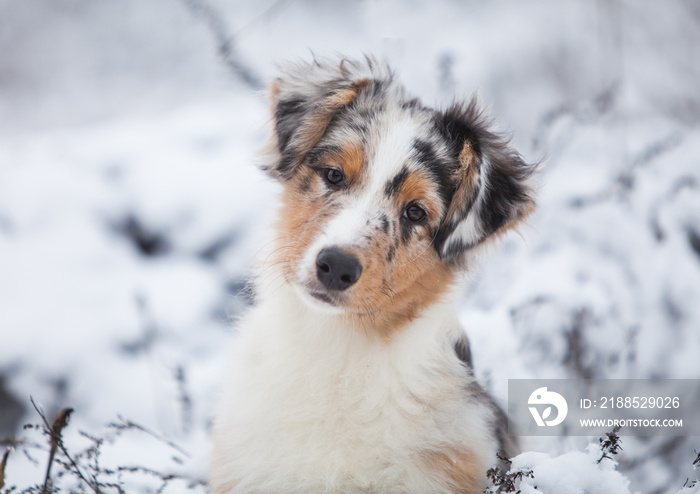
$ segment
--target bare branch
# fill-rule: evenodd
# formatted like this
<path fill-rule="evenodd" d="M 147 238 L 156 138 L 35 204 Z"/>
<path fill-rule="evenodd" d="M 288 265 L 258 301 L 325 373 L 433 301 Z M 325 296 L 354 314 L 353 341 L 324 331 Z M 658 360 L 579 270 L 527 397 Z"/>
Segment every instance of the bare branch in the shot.
<path fill-rule="evenodd" d="M 253 69 L 244 63 L 237 52 L 234 43 L 234 38 L 230 33 L 227 25 L 222 19 L 222 15 L 210 4 L 203 0 L 183 0 L 192 13 L 204 21 L 215 38 L 219 53 L 228 69 L 234 74 L 246 85 L 251 89 L 257 91 L 264 88 L 261 78 L 255 73 Z"/>
<path fill-rule="evenodd" d="M 106 425 L 117 430 L 136 429 L 149 435 L 155 439 L 171 447 L 188 458 L 192 458 L 190 454 L 175 443 L 150 430 L 149 429 L 134 422 L 123 418 L 122 416 L 118 415 L 119 423 L 112 422 Z"/>

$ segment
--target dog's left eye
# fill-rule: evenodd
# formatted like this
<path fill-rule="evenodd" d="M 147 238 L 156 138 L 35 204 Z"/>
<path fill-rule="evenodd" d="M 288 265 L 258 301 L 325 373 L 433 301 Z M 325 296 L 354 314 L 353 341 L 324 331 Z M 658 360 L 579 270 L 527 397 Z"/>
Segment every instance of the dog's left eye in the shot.
<path fill-rule="evenodd" d="M 323 172 L 323 176 L 328 183 L 335 186 L 339 186 L 342 185 L 345 179 L 345 175 L 340 170 L 333 168 L 326 168 Z"/>
<path fill-rule="evenodd" d="M 414 222 L 419 222 L 423 220 L 426 216 L 425 210 L 417 205 L 413 204 L 408 206 L 404 212 L 404 217 Z"/>

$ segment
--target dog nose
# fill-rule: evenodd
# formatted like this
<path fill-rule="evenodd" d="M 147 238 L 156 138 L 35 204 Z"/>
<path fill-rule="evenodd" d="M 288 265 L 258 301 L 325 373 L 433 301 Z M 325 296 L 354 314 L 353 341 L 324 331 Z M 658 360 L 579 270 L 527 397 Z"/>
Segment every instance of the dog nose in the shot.
<path fill-rule="evenodd" d="M 362 272 L 362 266 L 357 258 L 342 251 L 336 248 L 326 248 L 319 253 L 316 260 L 317 272 L 317 277 L 327 289 L 341 291 L 345 290 L 354 284 L 359 278 Z"/>

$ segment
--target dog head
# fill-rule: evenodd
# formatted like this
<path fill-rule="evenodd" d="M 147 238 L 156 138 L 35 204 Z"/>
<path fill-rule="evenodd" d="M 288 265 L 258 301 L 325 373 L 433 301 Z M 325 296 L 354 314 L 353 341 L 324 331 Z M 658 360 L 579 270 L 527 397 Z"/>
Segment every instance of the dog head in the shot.
<path fill-rule="evenodd" d="M 274 123 L 273 153 L 265 170 L 284 184 L 283 206 L 278 227 L 281 237 L 275 261 L 280 263 L 286 279 L 308 303 L 324 310 L 370 319 L 384 332 L 413 317 L 448 289 L 475 247 L 515 226 L 535 208 L 529 181 L 535 167 L 526 164 L 501 136 L 494 133 L 474 101 L 437 112 L 409 96 L 389 69 L 368 58 L 365 62 L 316 63 L 289 65 L 273 84 L 271 94 Z"/>

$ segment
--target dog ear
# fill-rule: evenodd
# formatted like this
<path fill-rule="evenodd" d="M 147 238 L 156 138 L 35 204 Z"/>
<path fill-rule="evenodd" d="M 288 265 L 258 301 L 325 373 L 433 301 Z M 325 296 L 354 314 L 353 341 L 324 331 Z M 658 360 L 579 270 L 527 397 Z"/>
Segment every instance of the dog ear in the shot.
<path fill-rule="evenodd" d="M 446 215 L 436 236 L 436 247 L 443 258 L 459 261 L 462 253 L 480 244 L 490 237 L 497 235 L 514 227 L 535 209 L 531 182 L 536 166 L 526 164 L 518 153 L 509 146 L 507 139 L 489 130 L 490 122 L 484 117 L 474 99 L 467 105 L 454 105 L 444 112 L 438 112 L 436 119 L 437 127 L 449 144 L 453 160 L 452 180 L 453 194 Z"/>
<path fill-rule="evenodd" d="M 359 65 L 349 61 L 341 61 L 339 65 L 320 64 L 319 62 L 290 65 L 284 68 L 281 76 L 273 82 L 270 93 L 272 106 L 272 114 L 275 128 L 274 137 L 275 157 L 274 162 L 263 168 L 276 178 L 283 180 L 290 179 L 299 165 L 323 136 L 330 122 L 339 111 L 353 102 L 356 98 L 360 89 L 371 83 L 368 78 L 360 76 Z"/>

